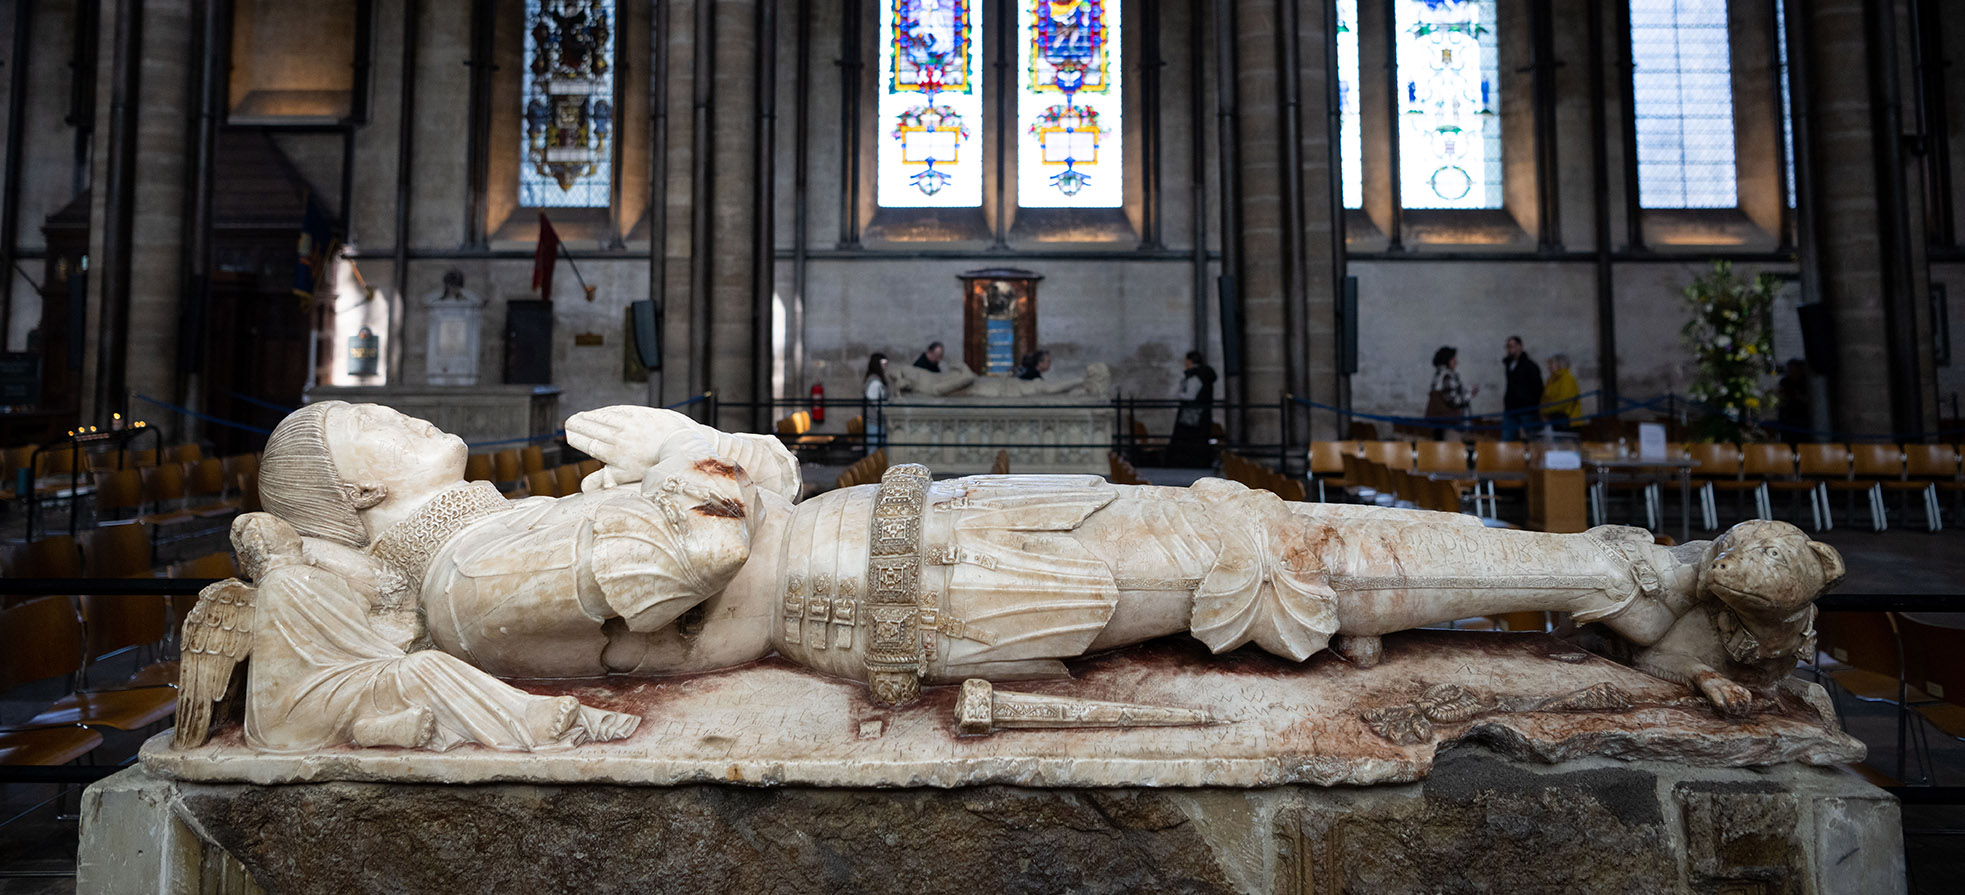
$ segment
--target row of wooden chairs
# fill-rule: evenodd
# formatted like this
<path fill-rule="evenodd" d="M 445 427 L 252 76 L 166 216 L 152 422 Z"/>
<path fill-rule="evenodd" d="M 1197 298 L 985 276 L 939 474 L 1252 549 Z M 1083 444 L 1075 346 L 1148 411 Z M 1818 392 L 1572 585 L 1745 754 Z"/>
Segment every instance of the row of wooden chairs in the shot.
<path fill-rule="evenodd" d="M 1808 443 L 1792 446 L 1782 443 L 1697 443 L 1683 446 L 1684 455 L 1698 462 L 1692 477 L 1699 486 L 1703 519 L 1707 529 L 1717 528 L 1715 491 L 1751 492 L 1760 518 L 1772 518 L 1771 493 L 1807 493 L 1817 530 L 1833 528 L 1829 494 L 1865 492 L 1873 530 L 1882 531 L 1888 527 L 1887 493 L 1919 493 L 1929 531 L 1942 529 L 1941 494 L 1965 494 L 1965 475 L 1961 475 L 1961 452 L 1958 444 Z"/>
<path fill-rule="evenodd" d="M 599 460 L 589 459 L 573 464 L 563 464 L 548 470 L 544 469 L 527 472 L 521 487 L 507 492 L 507 497 L 514 499 L 536 496 L 565 497 L 581 493 L 581 483 L 589 475 L 600 470 L 604 466 Z"/>
<path fill-rule="evenodd" d="M 1847 699 L 1890 704 L 1903 716 L 1911 735 L 1900 745 L 1896 774 L 1883 782 L 1894 783 L 1904 780 L 1904 752 L 1916 756 L 1925 778 L 1930 778 L 1929 730 L 1936 730 L 1940 735 L 1965 740 L 1965 665 L 1956 658 L 1965 651 L 1965 629 L 1934 625 L 1900 613 L 1878 612 L 1825 612 L 1817 618 L 1819 672 L 1841 710 Z"/>
<path fill-rule="evenodd" d="M 836 478 L 834 488 L 841 489 L 866 484 L 878 484 L 888 467 L 888 457 L 884 448 L 871 453 L 852 464 Z"/>
<path fill-rule="evenodd" d="M 509 492 L 525 484 L 529 474 L 547 470 L 543 447 L 537 444 L 529 444 L 519 448 L 511 448 L 489 453 L 473 453 L 467 457 L 465 475 L 466 481 L 489 481 Z"/>
<path fill-rule="evenodd" d="M 1327 488 L 1363 488 L 1378 490 L 1375 484 L 1358 480 L 1361 459 L 1384 468 L 1388 474 L 1403 472 L 1424 477 L 1433 474 L 1464 475 L 1471 472 L 1479 476 L 1470 483 L 1477 514 L 1486 502 L 1489 515 L 1497 515 L 1500 490 L 1520 491 L 1526 488 L 1527 450 L 1521 442 L 1486 440 L 1476 442 L 1471 450 L 1461 441 L 1376 440 L 1372 441 L 1316 441 L 1309 446 L 1309 467 L 1321 501 L 1327 499 Z M 1459 497 L 1468 490 L 1456 483 L 1452 483 L 1457 512 Z"/>
<path fill-rule="evenodd" d="M 1219 454 L 1223 477 L 1257 490 L 1268 490 L 1289 501 L 1303 501 L 1307 499 L 1307 488 L 1302 480 L 1280 473 L 1260 463 L 1248 459 L 1230 451 L 1223 451 Z"/>

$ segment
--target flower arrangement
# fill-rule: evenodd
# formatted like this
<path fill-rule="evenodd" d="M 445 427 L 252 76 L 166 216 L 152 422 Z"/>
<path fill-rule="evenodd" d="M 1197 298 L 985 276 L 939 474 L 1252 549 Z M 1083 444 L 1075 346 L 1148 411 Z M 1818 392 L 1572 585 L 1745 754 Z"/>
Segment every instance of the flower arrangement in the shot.
<path fill-rule="evenodd" d="M 1772 404 L 1769 380 L 1774 371 L 1771 340 L 1771 310 L 1775 293 L 1775 278 L 1763 272 L 1748 280 L 1734 274 L 1730 261 L 1714 261 L 1710 272 L 1699 277 L 1683 290 L 1683 298 L 1692 315 L 1681 331 L 1682 340 L 1695 356 L 1696 368 L 1689 395 L 1708 410 L 1692 427 L 1696 438 L 1712 441 L 1750 441 L 1760 434 L 1759 420 L 1762 410 Z"/>

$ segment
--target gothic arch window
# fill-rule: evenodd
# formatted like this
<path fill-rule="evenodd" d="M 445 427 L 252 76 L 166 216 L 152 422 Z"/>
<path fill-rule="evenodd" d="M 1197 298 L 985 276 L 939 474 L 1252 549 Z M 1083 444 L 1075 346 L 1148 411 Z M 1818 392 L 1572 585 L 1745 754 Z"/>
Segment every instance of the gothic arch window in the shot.
<path fill-rule="evenodd" d="M 521 76 L 520 106 L 522 143 L 518 179 L 518 205 L 528 208 L 608 208 L 612 194 L 614 141 L 616 132 L 614 68 L 616 20 L 614 0 L 525 0 L 524 70 Z"/>
<path fill-rule="evenodd" d="M 1405 208 L 1499 208 L 1503 206 L 1499 55 L 1494 0 L 1396 0 L 1395 57 L 1398 71 L 1399 155 L 1400 194 Z"/>
<path fill-rule="evenodd" d="M 1015 205 L 1026 208 L 1119 208 L 1124 202 L 1124 69 L 1121 0 L 910 0 L 880 0 L 876 100 L 875 203 L 882 208 L 977 208 L 983 206 L 987 155 L 1002 144 L 1016 172 Z M 1013 95 L 1012 136 L 1000 141 L 985 132 L 985 103 L 997 89 Z M 987 63 L 1001 29 L 1010 29 L 1009 65 L 999 77 Z M 985 10 L 1007 11 L 1007 22 L 985 21 Z"/>
<path fill-rule="evenodd" d="M 1344 208 L 1359 209 L 1363 207 L 1362 149 L 1362 116 L 1359 103 L 1359 28 L 1357 0 L 1335 0 L 1336 22 L 1335 46 L 1338 74 L 1340 188 Z"/>
<path fill-rule="evenodd" d="M 1017 26 L 1018 61 L 1011 71 L 1017 82 L 1018 102 L 1017 133 L 1018 205 L 1025 207 L 1117 208 L 1124 197 L 1122 20 L 1119 0 L 1035 0 L 1022 5 Z"/>
<path fill-rule="evenodd" d="M 984 86 L 981 74 L 983 5 L 975 0 L 885 0 L 880 7 L 878 98 L 879 131 L 875 183 L 877 201 L 884 207 L 975 207 L 982 204 L 983 157 L 982 122 Z"/>
<path fill-rule="evenodd" d="M 1726 3 L 1721 0 L 1630 0 L 1632 71 L 1640 206 L 1649 209 L 1737 208 L 1738 203 L 1732 70 Z"/>

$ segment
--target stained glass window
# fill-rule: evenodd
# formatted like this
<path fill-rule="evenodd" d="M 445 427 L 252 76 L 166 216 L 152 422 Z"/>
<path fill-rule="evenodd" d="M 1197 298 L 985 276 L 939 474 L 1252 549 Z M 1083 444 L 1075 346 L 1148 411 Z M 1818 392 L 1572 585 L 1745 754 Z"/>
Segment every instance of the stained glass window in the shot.
<path fill-rule="evenodd" d="M 1495 0 L 1393 0 L 1396 4 L 1396 57 L 1400 86 L 1400 187 L 1403 206 L 1410 208 L 1499 208 L 1503 201 L 1499 107 L 1499 64 L 1495 30 Z"/>
<path fill-rule="evenodd" d="M 983 2 L 979 0 L 883 0 L 881 7 L 876 194 L 879 205 L 891 207 L 975 207 L 982 203 L 982 142 L 980 138 L 983 95 L 980 58 Z"/>
<path fill-rule="evenodd" d="M 1018 95 L 1018 204 L 1027 207 L 1119 207 L 1123 200 L 1123 72 L 1120 0 L 1017 0 L 1018 15 L 1016 80 Z"/>
<path fill-rule="evenodd" d="M 1649 208 L 1737 208 L 1732 86 L 1725 0 L 1631 0 L 1631 38 L 1640 207 Z"/>
<path fill-rule="evenodd" d="M 614 130 L 614 0 L 526 0 L 525 69 L 521 98 L 523 119 L 523 161 L 519 176 L 519 203 L 526 207 L 607 207 L 610 203 Z"/>
<path fill-rule="evenodd" d="M 1795 163 L 1793 131 L 1792 106 L 1785 11 L 1787 0 L 1775 0 L 1777 62 L 1779 81 L 1779 97 L 1781 108 L 1785 169 L 1784 173 L 1787 205 L 1792 208 L 1796 203 Z"/>
<path fill-rule="evenodd" d="M 1362 208 L 1362 167 L 1361 115 L 1358 95 L 1359 73 L 1357 0 L 1335 0 L 1337 25 L 1335 49 L 1337 58 L 1339 123 L 1340 181 L 1344 208 Z"/>

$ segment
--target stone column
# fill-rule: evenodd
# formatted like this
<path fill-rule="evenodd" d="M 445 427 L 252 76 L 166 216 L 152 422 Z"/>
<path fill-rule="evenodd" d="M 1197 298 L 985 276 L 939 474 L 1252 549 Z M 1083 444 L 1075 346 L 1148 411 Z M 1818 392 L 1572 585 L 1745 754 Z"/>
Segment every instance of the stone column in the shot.
<path fill-rule="evenodd" d="M 1909 266 L 1898 254 L 1905 242 L 1923 240 L 1922 222 L 1896 212 L 1889 168 L 1906 162 L 1884 154 L 1897 145 L 1883 130 L 1894 114 L 1880 105 L 1888 84 L 1879 82 L 1876 6 L 1863 0 L 1805 0 L 1795 8 L 1802 19 L 1801 64 L 1808 66 L 1810 95 L 1797 97 L 1798 112 L 1808 117 L 1797 133 L 1806 135 L 1814 207 L 1811 227 L 1800 238 L 1813 245 L 1820 299 L 1831 307 L 1838 370 L 1831 383 L 1834 429 L 1845 433 L 1877 434 L 1922 430 L 1914 336 L 1915 326 Z"/>
<path fill-rule="evenodd" d="M 177 377 L 183 209 L 190 138 L 188 105 L 194 98 L 195 61 L 189 58 L 194 21 L 189 0 L 133 0 L 103 5 L 96 133 L 104 136 L 96 150 L 91 235 L 92 266 L 81 420 L 106 423 L 111 411 L 126 410 L 124 390 L 146 393 L 163 400 L 179 400 Z M 132 78 L 118 84 L 119 63 L 136 67 Z M 134 28 L 118 28 L 122 15 L 131 15 Z M 122 138 L 126 128 L 135 131 L 126 143 Z"/>

